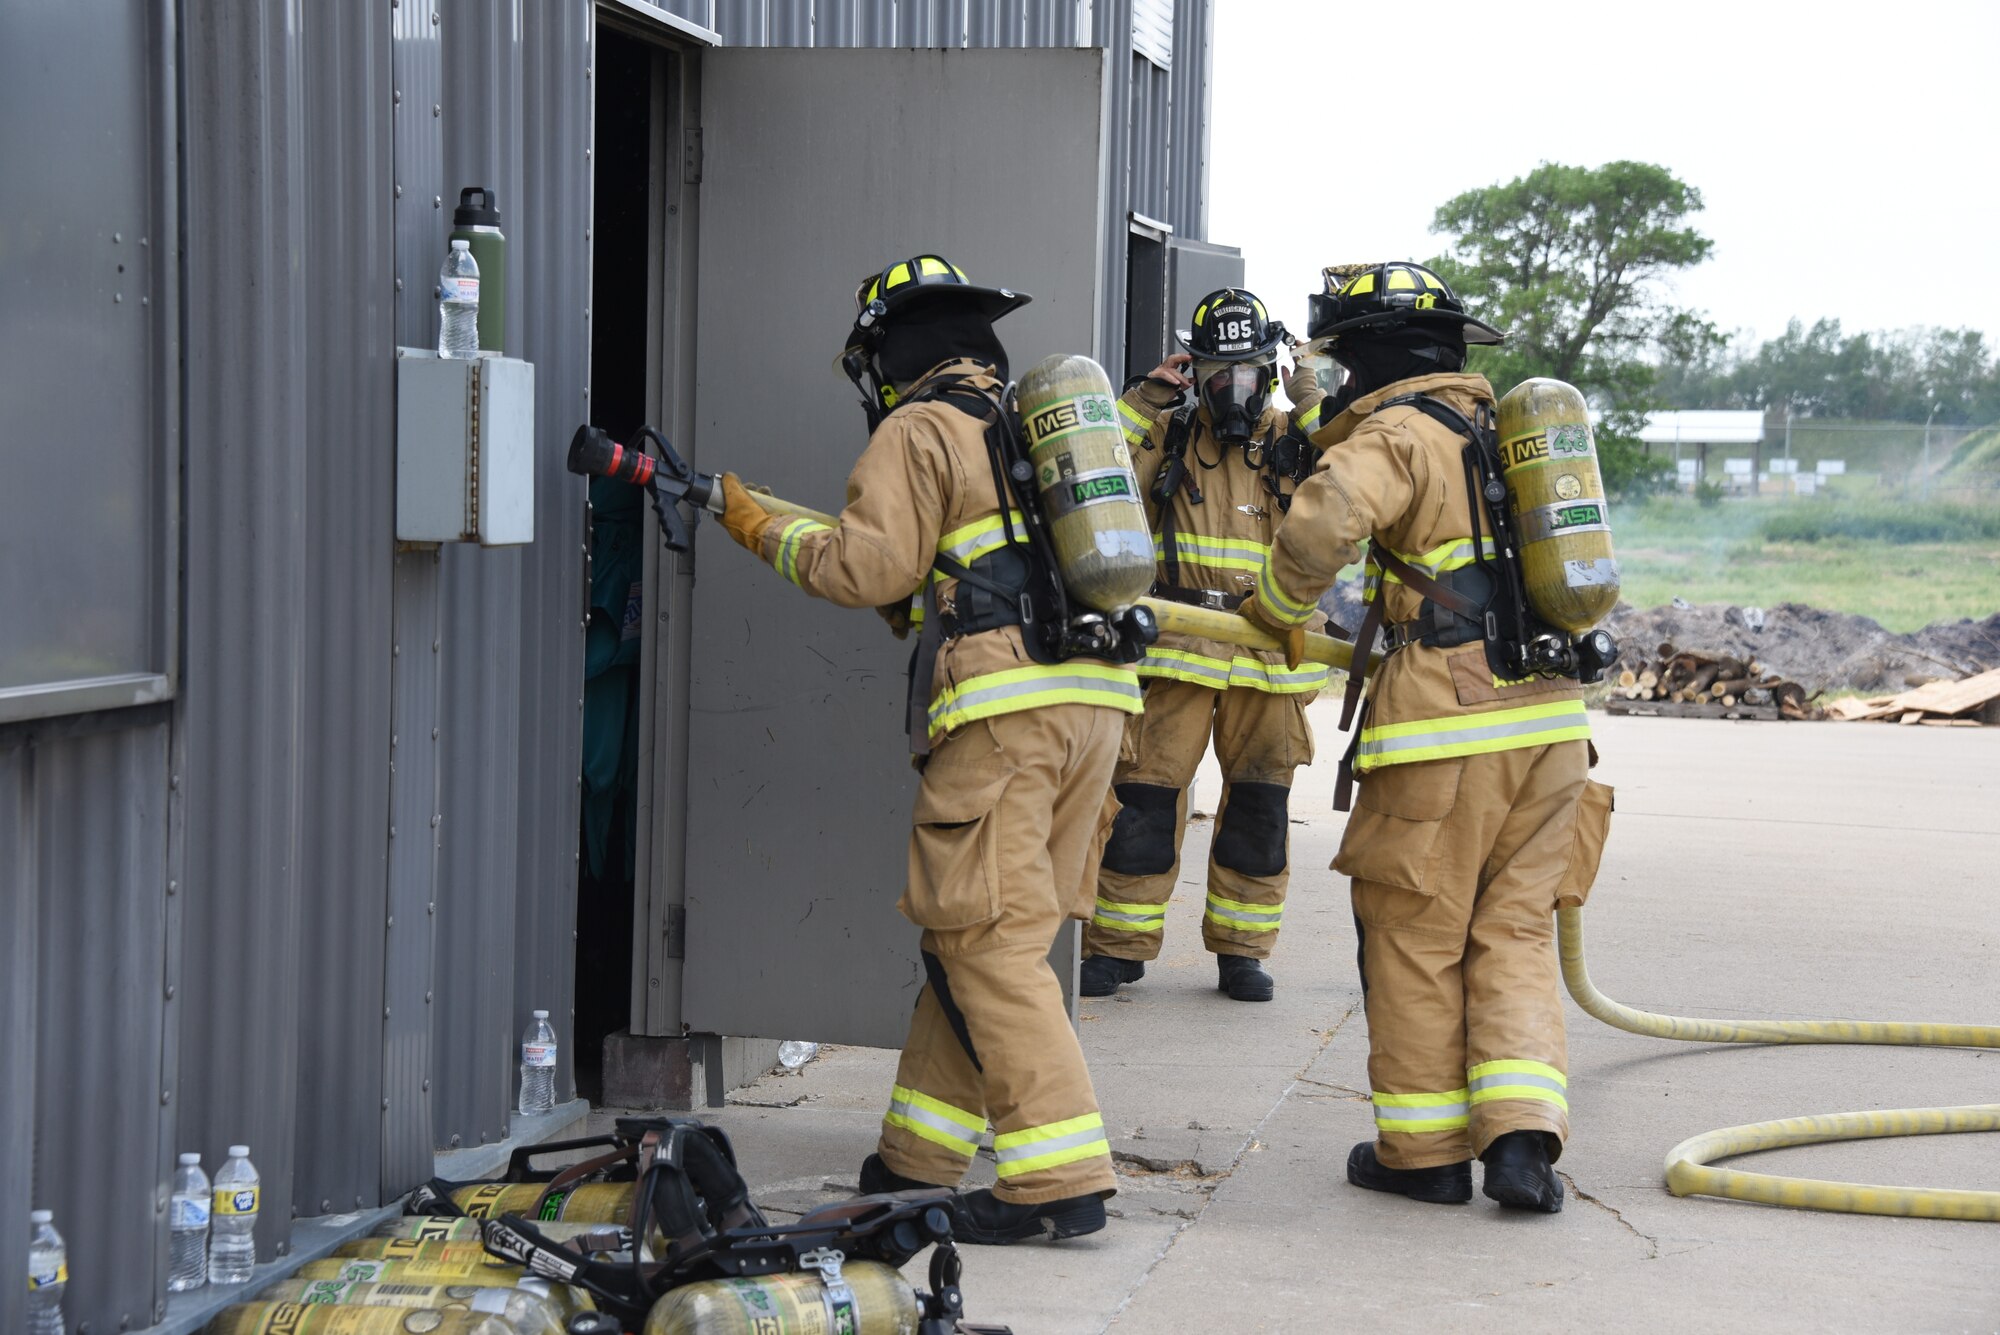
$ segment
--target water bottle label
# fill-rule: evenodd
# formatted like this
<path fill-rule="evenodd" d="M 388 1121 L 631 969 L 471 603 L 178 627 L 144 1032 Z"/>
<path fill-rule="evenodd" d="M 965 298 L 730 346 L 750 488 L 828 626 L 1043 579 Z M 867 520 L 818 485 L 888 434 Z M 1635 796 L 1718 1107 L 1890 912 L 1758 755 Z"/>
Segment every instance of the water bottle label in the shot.
<path fill-rule="evenodd" d="M 173 1199 L 170 1226 L 175 1229 L 206 1228 L 210 1222 L 210 1203 L 199 1197 L 177 1197 Z"/>
<path fill-rule="evenodd" d="M 45 1270 L 39 1273 L 31 1271 L 29 1277 L 29 1290 L 33 1290 L 66 1284 L 68 1278 L 66 1260 L 58 1263 L 54 1270 Z"/>
<path fill-rule="evenodd" d="M 522 1047 L 522 1064 L 533 1067 L 552 1067 L 556 1065 L 557 1045 L 524 1043 Z"/>
<path fill-rule="evenodd" d="M 480 280 L 476 278 L 456 277 L 440 279 L 440 300 L 448 302 L 476 302 L 479 298 L 479 290 Z"/>
<path fill-rule="evenodd" d="M 213 1196 L 213 1213 L 219 1216 L 255 1215 L 259 1210 L 260 1187 L 252 1186 L 245 1188 L 233 1187 L 216 1189 Z"/>

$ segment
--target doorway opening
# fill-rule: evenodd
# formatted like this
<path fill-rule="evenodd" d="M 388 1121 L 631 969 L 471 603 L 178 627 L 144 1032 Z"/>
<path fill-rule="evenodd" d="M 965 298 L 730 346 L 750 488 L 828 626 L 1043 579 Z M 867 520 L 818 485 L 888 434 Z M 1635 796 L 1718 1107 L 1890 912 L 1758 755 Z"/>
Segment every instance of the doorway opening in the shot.
<path fill-rule="evenodd" d="M 645 579 L 646 493 L 619 481 L 595 477 L 590 486 L 588 630 L 586 641 L 578 878 L 574 1039 L 578 1093 L 601 1102 L 603 1039 L 628 1024 L 632 984 L 637 782 Z M 596 33 L 592 226 L 590 421 L 625 442 L 648 420 L 650 374 L 662 350 L 658 308 L 646 298 L 658 263 L 655 169 L 659 156 L 669 65 L 659 48 L 616 26 L 600 24 Z"/>

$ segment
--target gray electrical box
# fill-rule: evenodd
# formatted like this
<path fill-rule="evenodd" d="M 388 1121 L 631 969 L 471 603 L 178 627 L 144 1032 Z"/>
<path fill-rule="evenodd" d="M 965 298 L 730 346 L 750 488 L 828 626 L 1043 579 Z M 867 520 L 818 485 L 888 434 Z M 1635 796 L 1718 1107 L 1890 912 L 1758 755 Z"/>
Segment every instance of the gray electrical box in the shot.
<path fill-rule="evenodd" d="M 398 347 L 396 537 L 403 542 L 475 542 L 488 546 L 527 544 L 534 537 L 534 482 L 532 452 L 534 421 L 534 367 L 525 361 L 502 357 L 440 359 L 433 350 Z"/>

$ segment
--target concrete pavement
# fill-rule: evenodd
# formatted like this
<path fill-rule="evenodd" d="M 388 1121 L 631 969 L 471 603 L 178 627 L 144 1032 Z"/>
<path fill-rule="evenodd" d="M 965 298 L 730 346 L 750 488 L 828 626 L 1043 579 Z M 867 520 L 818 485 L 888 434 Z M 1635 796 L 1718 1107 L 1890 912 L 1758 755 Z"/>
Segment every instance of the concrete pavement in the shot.
<path fill-rule="evenodd" d="M 966 1283 L 970 1316 L 1030 1333 L 1405 1330 L 2000 1331 L 2000 1226 L 1831 1215 L 1668 1195 L 1661 1183 L 1662 1156 L 1683 1137 L 1727 1125 L 1812 1112 L 2000 1101 L 2000 1052 L 1810 1047 L 1768 1049 L 1669 1043 L 1615 1032 L 1570 1007 L 1572 1142 L 1561 1164 L 1572 1193 L 1558 1217 L 1504 1214 L 1479 1195 L 1469 1207 L 1424 1206 L 1347 1187 L 1341 1173 L 1349 1145 L 1372 1134 L 1346 880 L 1326 870 L 1341 831 L 1329 763 L 1303 773 L 1294 802 L 1294 889 L 1277 958 L 1278 1000 L 1254 1007 L 1223 999 L 1198 936 L 1208 823 L 1191 828 L 1163 960 L 1117 998 L 1083 1002 L 1081 1030 L 1122 1174 L 1110 1229 L 1069 1243 L 969 1252 Z M 1604 780 L 1618 787 L 1618 815 L 1586 923 L 1597 984 L 1626 1003 L 1694 1015 L 2000 1021 L 2000 731 L 1594 717 Z M 760 1200 L 775 1211 L 800 1211 L 845 1192 L 875 1137 L 895 1054 L 843 1048 L 740 1091 L 715 1118 L 731 1130 Z M 1816 1147 L 1763 1155 L 1745 1167 L 1839 1179 L 2000 1189 L 2000 1145 L 1993 1136 L 1954 1136 Z M 1192 807 L 1212 811 L 1220 784 L 1211 766 L 1198 781 Z M 1338 745 L 1329 701 L 1313 710 L 1328 760 Z"/>

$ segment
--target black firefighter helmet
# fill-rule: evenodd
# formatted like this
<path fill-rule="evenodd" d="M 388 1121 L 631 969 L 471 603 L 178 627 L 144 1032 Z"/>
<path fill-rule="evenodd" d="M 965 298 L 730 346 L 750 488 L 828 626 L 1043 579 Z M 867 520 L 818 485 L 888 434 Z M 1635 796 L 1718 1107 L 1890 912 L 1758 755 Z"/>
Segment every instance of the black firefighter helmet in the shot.
<path fill-rule="evenodd" d="M 860 390 L 873 427 L 898 401 L 893 384 L 882 374 L 876 359 L 889 325 L 947 303 L 961 304 L 991 323 L 1033 300 L 1029 295 L 1004 288 L 981 287 L 970 282 L 963 269 L 932 253 L 895 263 L 863 279 L 856 291 L 857 316 L 835 365 Z"/>
<path fill-rule="evenodd" d="M 1497 344 L 1505 340 L 1503 332 L 1467 314 L 1463 304 L 1441 277 L 1423 265 L 1405 261 L 1377 264 L 1343 275 L 1327 271 L 1327 291 L 1308 296 L 1308 345 L 1312 351 L 1331 354 L 1343 336 L 1428 324 L 1447 326 L 1468 344 Z"/>
<path fill-rule="evenodd" d="M 1227 287 L 1204 296 L 1195 308 L 1190 329 L 1176 330 L 1176 340 L 1193 359 L 1193 379 L 1218 439 L 1237 444 L 1249 440 L 1277 383 L 1276 356 L 1279 345 L 1290 339 L 1282 323 L 1270 319 L 1261 300 L 1246 290 Z"/>

